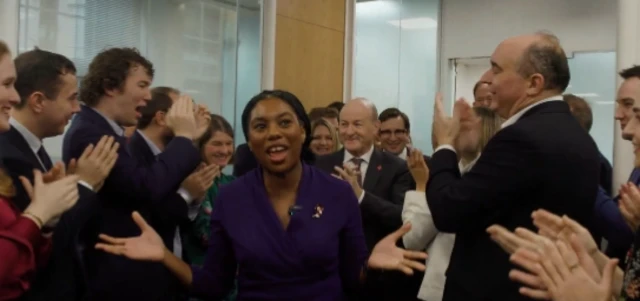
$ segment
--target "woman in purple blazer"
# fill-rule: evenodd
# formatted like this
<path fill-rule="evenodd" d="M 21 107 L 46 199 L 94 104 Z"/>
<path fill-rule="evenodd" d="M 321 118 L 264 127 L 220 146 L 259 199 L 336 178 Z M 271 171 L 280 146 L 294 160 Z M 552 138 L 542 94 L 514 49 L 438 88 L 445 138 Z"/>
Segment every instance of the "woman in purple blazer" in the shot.
<path fill-rule="evenodd" d="M 243 131 L 249 146 L 259 163 L 259 167 L 220 189 L 216 207 L 212 214 L 210 243 L 203 267 L 191 267 L 168 251 L 155 231 L 134 211 L 133 218 L 143 231 L 139 237 L 117 238 L 101 235 L 102 243 L 97 244 L 96 248 L 133 259 L 160 261 L 189 288 L 194 296 L 215 300 L 224 297 L 232 287 L 236 274 L 238 279 L 238 300 L 284 300 L 327 301 L 346 300 L 352 296 L 356 296 L 361 283 L 366 276 L 366 268 L 399 270 L 411 275 L 413 269 L 424 270 L 425 253 L 406 251 L 397 247 L 396 242 L 411 226 L 406 225 L 379 242 L 369 257 L 365 244 L 358 202 L 349 185 L 312 167 L 313 156 L 308 147 L 311 139 L 310 122 L 300 101 L 292 93 L 277 90 L 262 92 L 250 100 L 242 114 Z"/>

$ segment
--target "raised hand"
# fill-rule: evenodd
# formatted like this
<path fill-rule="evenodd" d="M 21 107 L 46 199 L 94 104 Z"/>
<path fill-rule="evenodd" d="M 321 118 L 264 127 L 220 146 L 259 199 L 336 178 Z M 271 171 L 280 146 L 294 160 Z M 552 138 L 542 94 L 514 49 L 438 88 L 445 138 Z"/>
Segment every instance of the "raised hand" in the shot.
<path fill-rule="evenodd" d="M 352 163 L 345 163 L 342 169 L 337 166 L 333 167 L 337 174 L 332 176 L 344 180 L 349 183 L 358 199 L 362 193 L 363 189 L 358 181 L 358 174 L 361 172 L 358 170 L 356 170 Z"/>
<path fill-rule="evenodd" d="M 408 168 L 416 184 L 416 190 L 421 191 L 426 191 L 426 184 L 429 178 L 429 170 L 427 166 L 423 156 L 420 150 L 416 149 L 412 149 L 407 157 L 407 162 Z"/>
<path fill-rule="evenodd" d="M 622 185 L 620 190 L 619 207 L 625 221 L 633 232 L 636 232 L 640 224 L 640 191 L 636 185 L 632 183 L 626 183 Z"/>
<path fill-rule="evenodd" d="M 140 236 L 127 238 L 117 238 L 102 234 L 98 235 L 102 242 L 96 244 L 95 248 L 115 255 L 124 256 L 133 260 L 152 261 L 158 262 L 163 260 L 167 251 L 161 238 L 153 228 L 147 224 L 138 212 L 133 212 L 132 217 L 134 221 L 138 226 L 142 232 Z"/>
<path fill-rule="evenodd" d="M 469 104 L 462 98 L 458 99 L 454 105 L 453 116 L 449 117 L 445 111 L 441 93 L 437 93 L 434 103 L 434 112 L 432 134 L 436 145 L 452 145 L 460 132 L 461 119 L 469 113 Z"/>
<path fill-rule="evenodd" d="M 35 217 L 37 224 L 42 227 L 50 221 L 57 218 L 73 206 L 77 201 L 79 196 L 77 186 L 78 176 L 66 176 L 61 179 L 48 183 L 44 182 L 42 173 L 38 170 L 34 170 L 34 179 L 33 184 L 26 178 L 22 176 L 20 178 L 24 188 L 31 200 L 30 204 L 24 211 L 27 216 Z"/>
<path fill-rule="evenodd" d="M 611 300 L 613 296 L 612 288 L 613 280 L 613 276 L 617 266 L 617 259 L 608 260 L 604 268 L 600 279 L 595 279 L 586 272 L 582 264 L 578 263 L 578 257 L 577 253 L 581 252 L 586 254 L 586 250 L 582 244 L 575 235 L 571 235 L 571 248 L 566 245 L 563 241 L 558 241 L 554 244 L 549 244 L 545 246 L 541 262 L 537 267 L 538 273 L 552 300 L 557 301 L 604 301 Z"/>
<path fill-rule="evenodd" d="M 507 253 L 512 254 L 519 248 L 523 248 L 534 251 L 538 248 L 537 240 L 531 240 L 532 236 L 528 235 L 529 233 L 533 233 L 528 230 L 523 228 L 518 228 L 513 232 L 499 225 L 493 225 L 486 229 L 490 235 L 491 239 L 500 245 Z"/>
<path fill-rule="evenodd" d="M 204 105 L 197 105 L 195 109 L 196 109 L 195 113 L 196 127 L 197 125 L 196 135 L 194 140 L 200 139 L 207 131 L 209 127 L 211 120 L 211 114 L 208 108 Z"/>
<path fill-rule="evenodd" d="M 377 243 L 372 251 L 368 261 L 368 268 L 387 270 L 397 270 L 409 275 L 413 275 L 413 270 L 424 271 L 425 267 L 424 263 L 427 257 L 427 253 L 416 251 L 410 251 L 397 247 L 396 243 L 403 235 L 410 231 L 411 227 L 411 224 L 405 224 L 400 228 L 387 236 Z"/>
<path fill-rule="evenodd" d="M 56 162 L 51 169 L 42 175 L 43 182 L 46 183 L 50 183 L 61 179 L 65 177 L 66 175 L 66 169 L 63 162 Z"/>
<path fill-rule="evenodd" d="M 79 179 L 90 185 L 96 192 L 100 190 L 104 181 L 108 176 L 111 170 L 117 161 L 119 145 L 112 136 L 103 136 L 96 145 L 90 144 L 84 151 L 78 159 L 72 159 L 67 169 L 68 173 L 78 175 Z"/>
<path fill-rule="evenodd" d="M 193 140 L 197 134 L 197 127 L 195 115 L 195 105 L 192 99 L 187 95 L 181 95 L 179 99 L 173 104 L 166 116 L 165 120 L 169 128 L 173 131 L 174 135 L 184 137 Z"/>
<path fill-rule="evenodd" d="M 576 235 L 590 255 L 595 256 L 599 251 L 597 244 L 587 229 L 582 226 L 574 220 L 565 215 L 566 216 L 561 217 L 543 209 L 540 209 L 533 212 L 532 215 L 534 225 L 539 229 L 538 233 L 553 240 L 562 239 L 567 244 L 569 243 L 569 239 L 572 234 Z"/>
<path fill-rule="evenodd" d="M 206 165 L 204 163 L 199 166 L 199 168 L 186 178 L 182 183 L 181 187 L 188 191 L 191 196 L 195 199 L 201 199 L 205 194 L 208 189 L 212 186 L 214 181 L 220 174 L 220 167 L 214 164 Z"/>

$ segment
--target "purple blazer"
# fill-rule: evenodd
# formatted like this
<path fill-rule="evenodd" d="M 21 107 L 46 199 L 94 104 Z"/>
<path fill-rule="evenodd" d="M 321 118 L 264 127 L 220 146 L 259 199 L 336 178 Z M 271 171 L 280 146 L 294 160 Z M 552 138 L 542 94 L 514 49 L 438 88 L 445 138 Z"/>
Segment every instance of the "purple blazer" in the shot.
<path fill-rule="evenodd" d="M 212 215 L 210 244 L 203 268 L 193 267 L 193 278 L 192 293 L 197 296 L 214 299 L 223 298 L 231 288 L 237 273 L 238 285 L 238 300 L 283 300 L 328 301 L 344 300 L 357 292 L 360 286 L 360 273 L 368 255 L 363 232 L 358 201 L 348 184 L 308 165 L 303 165 L 303 172 L 295 208 L 286 231 L 279 221 L 267 195 L 263 182 L 261 167 L 253 170 L 220 189 Z"/>

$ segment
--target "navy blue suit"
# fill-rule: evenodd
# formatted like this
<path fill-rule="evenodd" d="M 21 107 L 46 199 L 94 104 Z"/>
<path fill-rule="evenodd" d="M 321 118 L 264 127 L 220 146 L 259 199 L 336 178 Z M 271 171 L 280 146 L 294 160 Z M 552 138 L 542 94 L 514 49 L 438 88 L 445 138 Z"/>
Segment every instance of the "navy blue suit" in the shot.
<path fill-rule="evenodd" d="M 45 268 L 39 271 L 37 277 L 28 293 L 24 296 L 22 300 L 81 300 L 86 296 L 87 288 L 83 259 L 81 231 L 95 209 L 96 193 L 79 184 L 79 199 L 75 206 L 62 215 L 55 228 L 52 238 L 52 252 Z M 1 156 L 5 168 L 13 180 L 17 193 L 13 200 L 14 204 L 22 211 L 30 204 L 30 199 L 20 181 L 18 176 L 24 176 L 33 181 L 33 169 L 44 171 L 42 166 L 24 138 L 13 126 L 9 131 L 0 134 L 0 144 L 3 150 Z"/>
<path fill-rule="evenodd" d="M 167 146 L 165 150 L 152 165 L 140 164 L 128 151 L 125 138 L 115 124 L 93 109 L 83 106 L 65 135 L 63 147 L 63 158 L 65 162 L 80 155 L 89 144 L 97 143 L 103 135 L 115 136 L 120 145 L 119 158 L 98 194 L 99 213 L 93 217 L 88 227 L 96 240 L 98 232 L 117 237 L 127 237 L 139 235 L 140 231 L 131 218 L 131 213 L 136 210 L 145 218 L 151 219 L 155 212 L 171 212 L 178 215 L 186 215 L 187 207 L 185 203 L 179 204 L 167 211 L 167 196 L 174 194 L 183 180 L 196 168 L 200 161 L 200 155 L 191 140 L 181 137 L 175 137 Z M 110 255 L 101 251 L 91 250 L 87 255 L 87 267 L 92 300 L 172 300 L 164 273 L 164 267 L 158 263 L 134 261 L 123 257 Z"/>

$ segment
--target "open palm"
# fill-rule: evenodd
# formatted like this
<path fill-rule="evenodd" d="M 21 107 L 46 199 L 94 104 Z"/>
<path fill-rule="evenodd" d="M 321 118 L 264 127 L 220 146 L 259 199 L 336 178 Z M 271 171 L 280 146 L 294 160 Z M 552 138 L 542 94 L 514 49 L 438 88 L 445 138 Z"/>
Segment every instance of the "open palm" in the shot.
<path fill-rule="evenodd" d="M 95 248 L 115 255 L 124 256 L 133 260 L 156 261 L 163 261 L 166 247 L 161 238 L 153 228 L 147 224 L 138 212 L 133 212 L 132 217 L 142 232 L 140 236 L 127 238 L 116 238 L 101 233 L 99 237 L 103 242 L 96 244 Z"/>
<path fill-rule="evenodd" d="M 398 270 L 408 275 L 412 275 L 414 270 L 424 271 L 425 267 L 424 263 L 427 256 L 425 252 L 410 251 L 400 248 L 396 245 L 398 239 L 399 239 L 411 229 L 411 224 L 406 224 L 393 233 L 390 234 L 376 244 L 369 258 L 368 265 L 370 268 L 386 270 Z"/>

